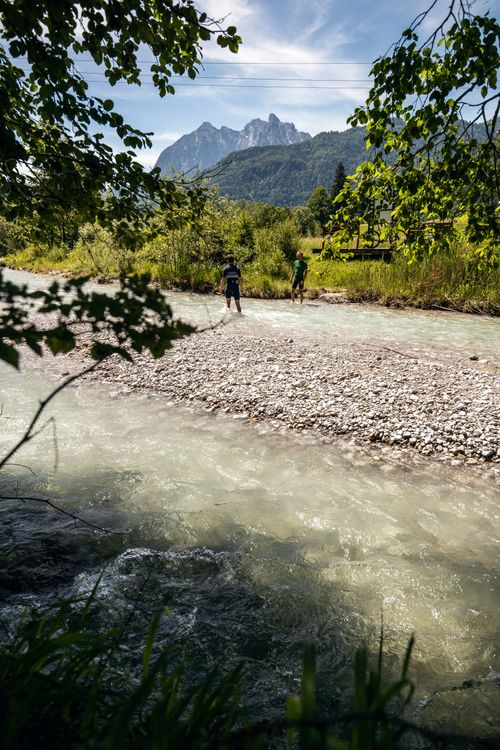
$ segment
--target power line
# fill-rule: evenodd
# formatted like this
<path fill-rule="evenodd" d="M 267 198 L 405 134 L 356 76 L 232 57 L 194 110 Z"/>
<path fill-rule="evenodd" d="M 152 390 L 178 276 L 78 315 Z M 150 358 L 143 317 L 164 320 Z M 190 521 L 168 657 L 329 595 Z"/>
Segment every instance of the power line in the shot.
<path fill-rule="evenodd" d="M 287 81 L 292 82 L 315 82 L 319 83 L 323 82 L 328 83 L 332 82 L 345 83 L 371 83 L 371 79 L 364 78 L 360 79 L 330 78 L 289 78 L 267 77 L 263 78 L 259 77 L 247 76 L 242 77 L 236 76 L 214 76 L 198 75 L 195 80 L 210 80 L 233 81 L 276 81 L 283 82 Z M 100 71 L 78 71 L 82 76 L 94 75 L 100 75 Z M 186 79 L 186 76 L 176 75 L 170 75 L 167 80 L 178 79 Z M 142 73 L 137 77 L 142 78 L 151 78 L 155 75 Z"/>
<path fill-rule="evenodd" d="M 367 90 L 372 82 L 368 79 L 318 78 L 279 78 L 244 76 L 232 76 L 198 75 L 195 82 L 179 82 L 178 79 L 186 79 L 185 75 L 172 74 L 167 80 L 175 79 L 175 87 L 182 87 L 243 88 L 278 89 L 282 90 L 291 89 L 302 90 L 306 89 L 329 90 Z M 111 85 L 109 79 L 100 71 L 80 71 L 76 69 L 78 73 L 87 83 Z M 316 85 L 312 86 L 294 85 L 280 85 L 284 83 L 291 83 L 295 84 L 310 83 L 318 84 L 329 83 L 365 83 L 365 86 L 330 86 Z M 147 78 L 154 78 L 154 73 L 140 73 L 137 77 L 142 85 L 156 85 L 153 81 L 143 80 Z M 345 61 L 330 61 L 322 64 L 328 65 L 341 64 L 355 64 Z M 227 81 L 258 81 L 258 84 L 236 83 L 227 83 Z M 121 78 L 113 84 L 128 84 L 128 80 Z M 222 81 L 224 83 L 199 83 L 200 80 Z M 258 64 L 269 64 L 260 62 L 256 63 L 222 63 L 243 65 Z M 88 58 L 80 58 L 79 62 L 94 62 Z M 294 65 L 294 63 L 279 62 L 278 65 Z M 151 63 L 155 61 L 136 61 L 143 64 Z M 300 65 L 316 65 L 316 63 L 308 62 Z M 32 68 L 26 68 L 23 72 L 30 73 Z M 87 76 L 100 76 L 91 79 Z M 216 65 L 220 63 L 207 63 Z M 274 83 L 279 81 L 279 85 Z"/>
<path fill-rule="evenodd" d="M 179 82 L 178 79 L 186 80 L 186 76 L 172 75 L 167 80 L 176 79 L 174 86 L 179 87 L 247 88 L 275 89 L 286 90 L 286 89 L 309 90 L 368 90 L 371 84 L 370 79 L 335 79 L 271 78 L 245 77 L 203 76 L 198 76 L 195 82 Z M 87 83 L 98 84 L 104 84 L 111 86 L 118 84 L 129 84 L 127 80 L 121 79 L 111 84 L 108 78 L 98 71 L 76 71 Z M 352 85 L 327 86 L 317 85 L 312 86 L 292 85 L 282 86 L 284 82 L 297 84 L 308 83 L 320 84 L 325 83 L 366 83 L 362 86 Z M 201 80 L 228 81 L 250 81 L 269 82 L 264 85 L 260 83 L 256 84 L 237 83 L 197 83 Z M 154 74 L 146 74 L 140 73 L 138 77 L 141 85 L 158 85 L 150 80 L 143 80 L 147 78 L 152 78 Z M 30 69 L 23 71 L 29 73 Z M 271 82 L 279 82 L 277 85 Z"/>
<path fill-rule="evenodd" d="M 221 84 L 215 83 L 201 84 L 195 83 L 175 83 L 175 87 L 183 86 L 196 88 L 197 87 L 235 88 L 246 89 L 251 88 L 270 89 L 293 90 L 303 89 L 312 90 L 365 90 L 369 89 L 369 85 L 363 86 L 292 86 L 272 85 L 251 84 L 247 85 L 235 84 Z M 105 79 L 96 80 L 92 79 L 86 79 L 88 83 L 109 84 L 109 80 Z M 142 85 L 156 85 L 151 81 L 143 81 Z M 117 83 L 128 83 L 125 81 L 117 81 Z"/>
<path fill-rule="evenodd" d="M 294 66 L 302 66 L 339 65 L 373 65 L 373 61 L 368 62 L 364 61 L 329 61 L 307 62 L 294 62 L 270 61 L 266 62 L 258 61 L 251 61 L 247 62 L 239 61 L 231 62 L 229 61 L 225 62 L 205 61 L 201 60 L 201 65 L 261 65 L 276 66 L 281 65 Z M 137 61 L 146 64 L 152 64 L 156 61 Z"/>
<path fill-rule="evenodd" d="M 293 78 L 241 76 L 224 76 L 198 75 L 195 80 L 198 81 L 203 80 L 230 81 L 286 82 L 307 83 L 371 83 L 371 80 L 366 78 L 361 79 L 339 78 Z M 109 80 L 100 70 L 90 71 L 77 70 L 78 73 L 88 81 L 93 82 L 101 81 L 105 82 Z M 181 79 L 186 80 L 186 76 L 174 74 L 168 77 L 168 80 L 176 80 Z M 139 73 L 138 79 L 153 78 L 155 74 L 147 73 Z M 86 76 L 102 76 L 98 79 L 90 79 Z M 25 67 L 24 72 L 31 72 L 31 69 Z M 123 80 L 119 82 L 127 82 Z"/>
<path fill-rule="evenodd" d="M 197 80 L 207 79 L 218 80 L 236 80 L 243 81 L 247 80 L 258 81 L 286 81 L 309 82 L 326 82 L 361 83 L 370 82 L 370 79 L 363 78 L 363 79 L 324 78 L 264 78 L 248 76 L 244 77 L 222 76 L 209 76 L 202 75 L 197 76 Z M 172 76 L 172 78 L 180 78 L 185 76 Z M 152 74 L 144 74 L 144 75 L 152 76 Z"/>
<path fill-rule="evenodd" d="M 201 60 L 199 64 L 203 66 L 208 65 L 254 65 L 277 66 L 289 66 L 293 67 L 302 66 L 341 65 L 373 65 L 373 61 L 330 61 L 304 62 L 282 61 L 227 61 L 221 62 Z M 138 60 L 137 62 L 141 64 L 154 64 L 158 62 L 155 60 Z"/>
<path fill-rule="evenodd" d="M 198 63 L 202 66 L 211 65 L 255 65 L 278 66 L 290 66 L 294 67 L 301 66 L 342 65 L 373 65 L 373 61 L 349 61 L 345 60 L 297 62 L 291 61 L 210 61 L 201 59 Z M 74 62 L 95 62 L 93 58 L 76 57 Z M 151 60 L 137 60 L 137 64 L 146 64 L 150 65 L 159 63 L 153 59 Z M 18 57 L 10 58 L 13 60 L 27 58 L 26 54 Z"/>
<path fill-rule="evenodd" d="M 361 83 L 370 82 L 370 79 L 363 78 L 363 79 L 324 78 L 269 78 L 264 78 L 248 76 L 244 77 L 222 76 L 209 76 L 202 75 L 197 76 L 197 80 L 207 79 L 220 80 L 236 80 L 243 81 L 247 80 L 258 81 L 286 81 L 309 82 L 326 82 Z M 172 78 L 179 78 L 182 76 L 172 76 Z"/>

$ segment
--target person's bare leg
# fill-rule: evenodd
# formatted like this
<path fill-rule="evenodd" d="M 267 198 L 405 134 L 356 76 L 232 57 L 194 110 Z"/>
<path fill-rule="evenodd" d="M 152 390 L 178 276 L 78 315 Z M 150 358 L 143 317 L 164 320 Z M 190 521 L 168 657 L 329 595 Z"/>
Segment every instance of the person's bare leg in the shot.
<path fill-rule="evenodd" d="M 300 303 L 303 304 L 303 289 L 301 288 L 299 289 L 300 299 Z"/>
<path fill-rule="evenodd" d="M 292 286 L 291 295 L 291 303 L 294 303 L 295 301 L 295 291 L 293 287 Z"/>
<path fill-rule="evenodd" d="M 230 309 L 231 305 L 231 299 L 230 297 L 226 297 L 226 303 L 227 309 Z"/>
<path fill-rule="evenodd" d="M 235 302 L 238 313 L 241 313 L 241 305 L 239 300 L 235 300 Z"/>

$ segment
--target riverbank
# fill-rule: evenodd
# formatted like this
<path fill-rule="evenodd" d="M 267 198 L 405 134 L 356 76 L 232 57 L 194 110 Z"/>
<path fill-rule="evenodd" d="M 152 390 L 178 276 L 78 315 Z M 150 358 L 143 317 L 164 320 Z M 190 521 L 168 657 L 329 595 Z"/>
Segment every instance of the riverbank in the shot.
<path fill-rule="evenodd" d="M 500 316 L 500 265 L 476 269 L 471 259 L 457 251 L 448 255 L 432 255 L 410 265 L 404 255 L 395 255 L 392 262 L 374 261 L 346 261 L 323 260 L 318 256 L 312 256 L 309 261 L 310 275 L 313 284 L 312 295 L 328 302 L 332 291 L 347 302 L 375 304 L 395 308 L 409 307 L 418 309 L 447 310 L 472 314 Z M 324 290 L 318 294 L 318 290 L 322 285 Z"/>
<path fill-rule="evenodd" d="M 318 255 L 307 255 L 307 244 L 304 248 L 309 267 L 305 296 L 308 300 L 320 299 L 324 301 L 379 305 L 392 308 L 408 307 L 417 309 L 446 310 L 482 315 L 500 316 L 500 264 L 478 268 L 464 251 L 443 256 L 436 254 L 409 265 L 405 256 L 395 256 L 390 264 L 380 261 L 341 261 L 324 259 Z M 3 263 L 9 268 L 37 273 L 71 276 L 88 275 L 97 282 L 115 282 L 121 272 L 148 273 L 154 282 L 167 291 L 178 291 L 210 294 L 219 287 L 220 268 L 212 263 L 191 263 L 181 272 L 169 269 L 167 264 L 143 259 L 140 254 L 127 256 L 126 268 L 108 258 L 95 262 L 94 254 L 50 252 L 32 246 L 3 258 Z M 290 291 L 286 265 L 272 274 L 266 265 L 242 264 L 246 297 L 260 299 L 289 299 Z"/>
<path fill-rule="evenodd" d="M 243 420 L 268 422 L 272 427 L 312 433 L 332 441 L 340 436 L 353 439 L 356 444 L 388 446 L 400 453 L 417 454 L 454 465 L 500 464 L 500 366 L 485 360 L 460 362 L 454 357 L 431 352 L 420 358 L 382 346 L 361 346 L 344 342 L 329 346 L 312 341 L 237 335 L 228 326 L 206 331 L 177 343 L 172 351 L 159 361 L 145 356 L 136 356 L 134 365 L 114 357 L 107 360 L 89 377 L 118 386 L 118 394 L 149 391 L 179 403 L 187 403 Z"/>

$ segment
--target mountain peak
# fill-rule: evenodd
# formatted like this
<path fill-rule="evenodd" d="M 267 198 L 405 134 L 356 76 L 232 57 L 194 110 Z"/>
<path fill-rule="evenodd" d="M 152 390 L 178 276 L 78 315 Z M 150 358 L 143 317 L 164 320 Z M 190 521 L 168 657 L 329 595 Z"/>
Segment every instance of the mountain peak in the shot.
<path fill-rule="evenodd" d="M 258 146 L 289 145 L 311 139 L 309 134 L 298 131 L 293 123 L 281 122 L 275 113 L 270 113 L 267 121 L 257 118 L 250 121 L 239 131 L 223 126 L 219 129 L 206 121 L 194 131 L 183 136 L 161 153 L 156 164 L 163 172 L 170 173 L 172 166 L 175 171 L 187 172 L 196 167 L 200 170 L 204 170 L 214 165 L 222 158 L 232 152 Z"/>

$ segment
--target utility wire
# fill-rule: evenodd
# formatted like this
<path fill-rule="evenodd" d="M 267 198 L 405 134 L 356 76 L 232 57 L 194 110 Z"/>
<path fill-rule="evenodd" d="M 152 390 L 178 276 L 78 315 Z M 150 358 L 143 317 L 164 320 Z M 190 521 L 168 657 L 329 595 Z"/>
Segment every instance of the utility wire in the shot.
<path fill-rule="evenodd" d="M 315 82 L 319 83 L 324 82 L 353 83 L 371 83 L 371 79 L 364 78 L 360 79 L 330 78 L 275 78 L 267 77 L 263 78 L 250 76 L 238 77 L 240 76 L 217 76 L 197 75 L 195 81 L 202 80 L 240 81 L 260 81 L 299 82 Z M 101 75 L 100 71 L 79 71 L 83 76 L 92 75 Z M 176 75 L 171 75 L 167 79 L 186 79 L 186 76 Z M 141 73 L 138 78 L 152 78 L 154 74 Z"/>
<path fill-rule="evenodd" d="M 201 63 L 205 65 L 207 64 L 212 65 L 291 65 L 289 66 L 305 65 L 372 65 L 373 61 L 340 60 L 320 61 L 309 61 L 305 62 L 291 61 L 240 61 L 208 61 L 202 60 Z M 151 61 L 139 61 L 141 62 L 148 63 L 155 62 L 150 60 Z"/>
<path fill-rule="evenodd" d="M 371 79 L 365 78 L 361 79 L 339 78 L 294 78 L 266 77 L 242 76 L 225 76 L 197 75 L 195 82 L 202 80 L 227 81 L 242 81 L 277 82 L 314 83 L 371 83 Z M 87 80 L 93 82 L 101 81 L 105 82 L 109 80 L 100 70 L 90 71 L 86 71 L 78 70 L 78 73 Z M 168 80 L 177 80 L 181 79 L 186 80 L 187 76 L 174 74 L 175 75 L 168 76 Z M 154 74 L 148 73 L 140 73 L 138 79 L 154 78 Z M 32 68 L 23 68 L 24 72 L 30 73 Z M 101 76 L 98 78 L 87 78 L 87 76 Z M 125 82 L 123 79 L 117 82 Z"/>
<path fill-rule="evenodd" d="M 348 61 L 344 60 L 340 61 L 294 62 L 290 61 L 223 61 L 219 62 L 215 61 L 207 61 L 202 59 L 199 64 L 204 66 L 207 65 L 254 65 L 277 66 L 310 66 L 333 65 L 373 65 L 373 61 Z M 155 64 L 157 60 L 138 60 L 137 62 L 141 64 Z M 83 57 L 79 59 L 83 61 Z"/>
<path fill-rule="evenodd" d="M 293 67 L 300 66 L 342 65 L 373 65 L 373 61 L 352 61 L 340 60 L 311 62 L 275 61 L 226 61 L 207 61 L 202 59 L 198 64 L 203 66 L 208 65 L 256 65 L 279 66 L 289 66 Z M 140 64 L 157 64 L 157 60 L 152 59 L 148 60 L 137 60 L 136 62 Z M 96 62 L 91 58 L 77 57 L 74 62 Z M 27 55 L 22 55 L 11 59 L 22 59 L 27 57 Z"/>
<path fill-rule="evenodd" d="M 202 75 L 197 76 L 196 80 L 204 79 L 223 80 L 234 80 L 243 81 L 247 80 L 256 81 L 277 81 L 314 82 L 322 82 L 363 83 L 370 83 L 371 79 L 364 78 L 360 79 L 330 78 L 286 78 L 268 77 L 264 78 L 248 76 L 243 77 L 223 76 L 211 76 Z M 171 76 L 174 78 L 181 78 L 181 76 Z M 147 74 L 149 78 L 152 74 Z"/>
<path fill-rule="evenodd" d="M 179 82 L 178 78 L 186 81 L 186 76 L 173 75 L 168 77 L 168 81 L 175 79 L 175 87 L 201 87 L 224 88 L 247 88 L 276 89 L 285 90 L 290 89 L 305 90 L 366 90 L 370 88 L 371 83 L 369 79 L 329 79 L 321 78 L 317 79 L 303 78 L 269 78 L 247 77 L 199 76 L 191 82 Z M 112 87 L 118 84 L 125 84 L 129 85 L 127 79 L 121 79 L 112 84 L 106 76 L 99 71 L 77 71 L 87 83 L 98 84 L 105 84 Z M 141 74 L 137 75 L 141 85 L 157 85 L 151 80 L 143 80 L 147 78 L 152 78 L 153 74 Z M 300 85 L 306 83 L 320 84 L 334 82 L 349 84 L 366 82 L 364 86 L 352 85 L 325 86 L 321 85 Z M 270 83 L 232 83 L 227 81 L 257 81 Z M 202 80 L 220 81 L 223 83 L 198 83 Z M 299 85 L 282 85 L 285 82 Z M 25 69 L 24 72 L 29 73 L 32 69 Z M 275 84 L 271 82 L 280 82 Z"/>
<path fill-rule="evenodd" d="M 363 86 L 292 86 L 272 85 L 251 84 L 247 85 L 235 84 L 225 84 L 209 83 L 205 84 L 191 83 L 175 83 L 175 87 L 191 87 L 234 88 L 238 88 L 242 89 L 249 88 L 292 90 L 306 89 L 309 90 L 366 90 L 370 88 L 369 85 Z M 107 79 L 94 80 L 92 79 L 86 79 L 88 83 L 109 84 Z M 156 85 L 151 81 L 143 81 L 141 85 Z M 128 83 L 123 80 L 116 83 Z"/>
<path fill-rule="evenodd" d="M 201 65 L 264 65 L 273 66 L 277 65 L 296 66 L 302 66 L 339 65 L 373 65 L 373 61 L 329 61 L 307 62 L 283 62 L 279 61 L 275 62 L 271 61 L 265 62 L 260 61 L 246 62 L 241 61 L 229 62 L 231 61 L 224 62 L 206 61 L 202 60 Z M 152 64 L 156 61 L 137 61 L 146 64 Z"/>

